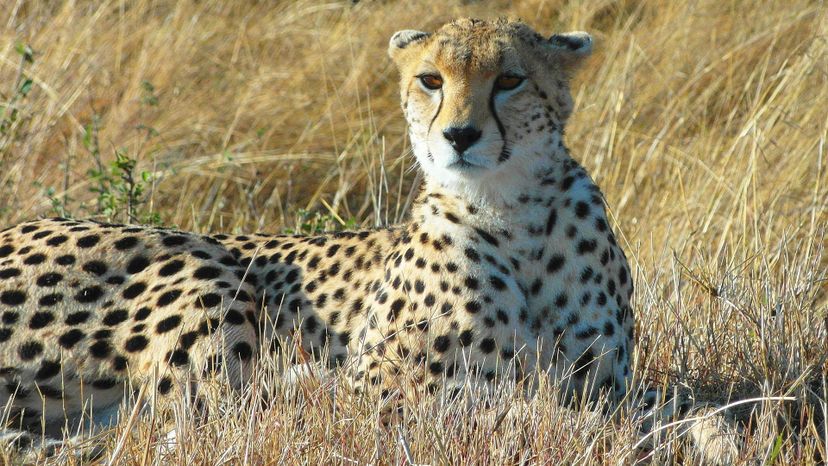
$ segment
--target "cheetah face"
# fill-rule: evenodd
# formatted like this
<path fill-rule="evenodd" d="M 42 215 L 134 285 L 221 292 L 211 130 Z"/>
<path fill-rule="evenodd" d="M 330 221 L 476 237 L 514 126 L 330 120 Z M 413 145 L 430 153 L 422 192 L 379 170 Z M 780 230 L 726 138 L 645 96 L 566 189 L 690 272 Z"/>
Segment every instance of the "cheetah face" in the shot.
<path fill-rule="evenodd" d="M 447 24 L 433 34 L 412 30 L 398 31 L 391 39 L 388 51 L 401 73 L 402 106 L 408 121 L 414 153 L 428 180 L 447 187 L 483 183 L 501 183 L 507 178 L 515 178 L 507 169 L 521 169 L 528 174 L 536 158 L 550 155 L 552 145 L 561 133 L 572 106 L 567 80 L 575 65 L 591 52 L 591 38 L 585 33 L 558 34 L 547 40 L 521 22 L 502 20 L 492 22 L 464 19 Z"/>

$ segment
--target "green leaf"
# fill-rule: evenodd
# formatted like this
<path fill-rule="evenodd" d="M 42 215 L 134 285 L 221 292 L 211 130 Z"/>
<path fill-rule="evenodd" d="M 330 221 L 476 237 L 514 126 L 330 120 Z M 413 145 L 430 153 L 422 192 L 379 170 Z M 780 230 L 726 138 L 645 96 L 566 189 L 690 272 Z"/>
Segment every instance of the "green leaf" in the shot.
<path fill-rule="evenodd" d="M 776 438 L 773 448 L 765 464 L 769 466 L 774 464 L 777 458 L 781 451 L 781 449 L 783 442 L 783 438 L 781 433 Z"/>
<path fill-rule="evenodd" d="M 29 78 L 25 78 L 22 82 L 18 92 L 19 92 L 19 94 L 25 97 L 31 91 L 33 84 L 33 80 Z"/>
<path fill-rule="evenodd" d="M 18 42 L 15 47 L 16 52 L 23 57 L 24 61 L 29 63 L 33 63 L 33 59 L 34 51 L 29 45 Z"/>
<path fill-rule="evenodd" d="M 83 144 L 86 149 L 91 151 L 92 145 L 92 138 L 93 128 L 92 123 L 88 123 L 84 128 Z"/>

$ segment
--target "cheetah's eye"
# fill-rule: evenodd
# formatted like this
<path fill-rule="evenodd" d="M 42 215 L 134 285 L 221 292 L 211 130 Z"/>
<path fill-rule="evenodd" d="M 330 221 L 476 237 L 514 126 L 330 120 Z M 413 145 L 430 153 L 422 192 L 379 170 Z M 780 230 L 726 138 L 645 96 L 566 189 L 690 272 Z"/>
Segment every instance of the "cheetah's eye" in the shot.
<path fill-rule="evenodd" d="M 417 76 L 424 87 L 430 90 L 436 90 L 441 88 L 443 84 L 443 79 L 439 75 L 431 74 L 425 74 Z"/>
<path fill-rule="evenodd" d="M 519 76 L 509 75 L 501 75 L 496 79 L 495 84 L 495 88 L 498 90 L 511 90 L 516 88 L 523 82 L 525 78 Z"/>

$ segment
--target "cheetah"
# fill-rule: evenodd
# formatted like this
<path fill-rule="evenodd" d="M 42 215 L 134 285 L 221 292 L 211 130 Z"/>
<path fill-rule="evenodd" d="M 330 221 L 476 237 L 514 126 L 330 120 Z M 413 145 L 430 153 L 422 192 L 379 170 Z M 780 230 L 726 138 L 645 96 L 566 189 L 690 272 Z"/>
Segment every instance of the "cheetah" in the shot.
<path fill-rule="evenodd" d="M 526 380 L 537 371 L 562 384 L 565 397 L 609 395 L 618 402 L 628 395 L 634 323 L 631 270 L 608 222 L 602 192 L 564 146 L 564 129 L 574 106 L 569 87 L 571 75 L 592 51 L 592 37 L 580 31 L 543 37 L 521 21 L 459 19 L 431 33 L 404 29 L 392 35 L 388 51 L 400 74 L 401 104 L 416 160 L 424 175 L 424 184 L 407 223 L 385 228 L 311 236 L 254 234 L 205 236 L 170 230 L 59 219 L 28 222 L 0 232 L 0 369 L 11 414 L 8 425 L 24 429 L 37 425 L 62 426 L 90 400 L 105 411 L 121 401 L 125 387 L 151 383 L 160 395 L 170 395 L 220 366 L 234 387 L 243 386 L 262 340 L 275 352 L 290 343 L 332 367 L 347 368 L 355 387 L 413 396 L 419 392 L 462 388 L 466 381 Z M 722 463 L 733 457 L 736 446 L 727 437 L 708 457 Z"/>

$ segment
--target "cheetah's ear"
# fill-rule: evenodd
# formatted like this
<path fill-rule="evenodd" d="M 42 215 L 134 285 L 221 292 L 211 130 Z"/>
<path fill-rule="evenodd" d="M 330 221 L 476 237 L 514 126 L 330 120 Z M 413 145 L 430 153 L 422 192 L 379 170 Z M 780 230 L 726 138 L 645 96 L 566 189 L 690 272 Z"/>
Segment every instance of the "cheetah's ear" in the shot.
<path fill-rule="evenodd" d="M 389 42 L 388 53 L 392 59 L 396 59 L 400 51 L 401 51 L 412 44 L 420 42 L 428 38 L 430 34 L 422 31 L 414 30 L 401 30 L 394 33 Z"/>
<path fill-rule="evenodd" d="M 548 40 L 556 59 L 563 63 L 567 67 L 575 67 L 591 54 L 593 42 L 592 37 L 588 33 L 581 31 L 575 31 L 566 33 L 554 34 Z"/>

